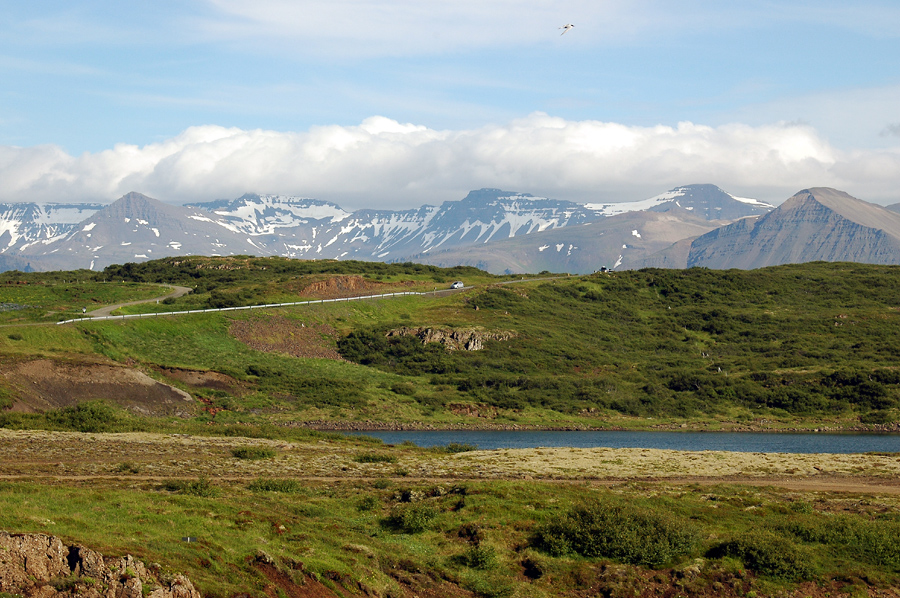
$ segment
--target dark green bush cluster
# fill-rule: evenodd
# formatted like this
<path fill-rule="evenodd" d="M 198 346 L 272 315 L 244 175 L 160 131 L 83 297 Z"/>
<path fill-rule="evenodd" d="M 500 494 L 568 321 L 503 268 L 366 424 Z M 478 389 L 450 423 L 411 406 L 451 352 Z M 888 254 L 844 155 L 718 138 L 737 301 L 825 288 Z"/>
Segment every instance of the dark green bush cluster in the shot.
<path fill-rule="evenodd" d="M 710 556 L 719 557 L 728 556 L 738 559 L 748 568 L 763 575 L 791 581 L 800 581 L 810 579 L 814 576 L 810 554 L 802 549 L 785 537 L 764 531 L 750 531 L 717 546 L 710 551 Z"/>
<path fill-rule="evenodd" d="M 496 568 L 499 562 L 496 549 L 491 546 L 482 543 L 470 545 L 463 556 L 463 560 L 468 567 L 480 570 L 488 570 Z"/>
<path fill-rule="evenodd" d="M 250 490 L 256 492 L 298 493 L 302 493 L 305 489 L 304 485 L 299 480 L 291 479 L 282 479 L 260 478 L 248 485 Z"/>
<path fill-rule="evenodd" d="M 804 542 L 825 544 L 834 552 L 845 557 L 854 558 L 866 563 L 888 567 L 900 572 L 900 521 L 884 519 L 869 520 L 844 515 L 825 519 L 818 519 L 810 521 L 793 521 L 784 526 L 785 530 Z"/>
<path fill-rule="evenodd" d="M 170 480 L 164 483 L 164 489 L 181 494 L 200 497 L 214 497 L 218 496 L 219 492 L 218 488 L 211 484 L 208 478 L 201 477 L 195 480 Z"/>
<path fill-rule="evenodd" d="M 235 458 L 247 460 L 259 460 L 272 458 L 276 456 L 276 452 L 274 449 L 263 447 L 239 447 L 231 450 L 231 453 Z"/>
<path fill-rule="evenodd" d="M 367 262 L 352 260 L 302 260 L 274 257 L 237 256 L 219 257 L 173 257 L 139 263 L 129 263 L 109 266 L 99 273 L 85 271 L 84 277 L 97 280 L 123 280 L 135 282 L 175 283 L 190 286 L 202 284 L 208 289 L 230 284 L 237 280 L 255 282 L 261 282 L 283 277 L 319 274 L 387 276 L 431 274 L 435 279 L 445 280 L 484 275 L 484 271 L 465 266 L 446 268 L 408 262 L 398 263 Z"/>
<path fill-rule="evenodd" d="M 423 532 L 428 528 L 432 521 L 437 515 L 437 510 L 430 504 L 423 502 L 417 502 L 398 505 L 393 508 L 390 515 L 385 522 L 386 526 L 402 533 L 411 534 L 415 534 Z"/>
<path fill-rule="evenodd" d="M 575 554 L 592 558 L 607 558 L 626 563 L 657 568 L 689 554 L 696 547 L 698 540 L 696 533 L 687 523 L 671 515 L 616 502 L 599 501 L 582 504 L 538 527 L 531 541 L 536 547 L 553 555 Z"/>

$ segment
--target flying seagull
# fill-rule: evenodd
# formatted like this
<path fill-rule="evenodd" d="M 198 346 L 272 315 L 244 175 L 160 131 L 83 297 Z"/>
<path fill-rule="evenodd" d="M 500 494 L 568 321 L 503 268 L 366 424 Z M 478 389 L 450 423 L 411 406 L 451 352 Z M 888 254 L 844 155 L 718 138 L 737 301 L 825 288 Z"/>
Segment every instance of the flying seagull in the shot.
<path fill-rule="evenodd" d="M 571 29 L 574 28 L 574 24 L 568 23 L 563 26 L 559 27 L 559 29 L 563 29 L 563 32 L 560 34 L 563 35 Z"/>

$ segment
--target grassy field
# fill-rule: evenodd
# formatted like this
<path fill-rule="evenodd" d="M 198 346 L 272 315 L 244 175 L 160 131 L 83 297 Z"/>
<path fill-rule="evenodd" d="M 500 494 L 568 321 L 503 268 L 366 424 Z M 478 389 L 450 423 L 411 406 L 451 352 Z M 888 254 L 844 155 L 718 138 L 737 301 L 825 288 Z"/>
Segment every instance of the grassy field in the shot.
<path fill-rule="evenodd" d="M 337 596 L 367 595 L 390 596 L 575 596 L 589 595 L 833 596 L 896 591 L 900 585 L 900 498 L 896 483 L 900 454 L 847 457 L 853 466 L 812 475 L 801 469 L 811 464 L 800 456 L 787 456 L 755 486 L 721 480 L 720 471 L 690 462 L 696 455 L 662 451 L 596 449 L 593 472 L 580 471 L 563 449 L 539 455 L 546 470 L 537 472 L 527 450 L 520 456 L 482 451 L 447 452 L 324 437 L 298 441 L 146 434 L 0 432 L 0 529 L 50 533 L 112 555 L 130 554 L 189 576 L 205 596 L 303 594 L 304 584 L 320 581 Z M 772 467 L 764 455 L 746 455 L 741 468 Z M 687 482 L 670 464 L 682 460 L 695 481 Z M 831 492 L 821 489 L 836 481 L 857 491 Z M 804 492 L 789 488 L 788 478 L 813 485 Z"/>

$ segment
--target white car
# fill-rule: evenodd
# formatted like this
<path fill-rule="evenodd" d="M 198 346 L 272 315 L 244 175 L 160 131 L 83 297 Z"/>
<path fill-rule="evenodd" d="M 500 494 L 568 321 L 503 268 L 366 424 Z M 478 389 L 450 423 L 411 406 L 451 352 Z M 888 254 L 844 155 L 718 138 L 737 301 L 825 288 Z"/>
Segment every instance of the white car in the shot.
<path fill-rule="evenodd" d="M 450 288 L 453 289 L 461 289 L 465 286 L 463 282 L 461 281 L 456 281 L 451 284 Z"/>

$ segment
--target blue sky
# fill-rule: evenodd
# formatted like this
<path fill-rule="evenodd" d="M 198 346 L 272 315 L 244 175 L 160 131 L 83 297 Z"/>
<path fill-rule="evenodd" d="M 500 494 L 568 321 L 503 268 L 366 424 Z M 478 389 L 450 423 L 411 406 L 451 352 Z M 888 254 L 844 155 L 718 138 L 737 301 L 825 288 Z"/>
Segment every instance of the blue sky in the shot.
<path fill-rule="evenodd" d="M 850 3 L 833 1 L 577 0 L 457 0 L 453 2 L 334 0 L 159 0 L 152 2 L 0 0 L 0 201 L 109 201 L 134 189 L 174 203 L 237 196 L 247 191 L 320 197 L 348 207 L 406 207 L 461 198 L 468 189 L 489 186 L 578 201 L 638 200 L 682 184 L 710 181 L 735 194 L 779 202 L 806 186 L 834 186 L 876 203 L 900 202 L 900 5 L 894 0 Z M 559 26 L 576 25 L 563 36 Z"/>

